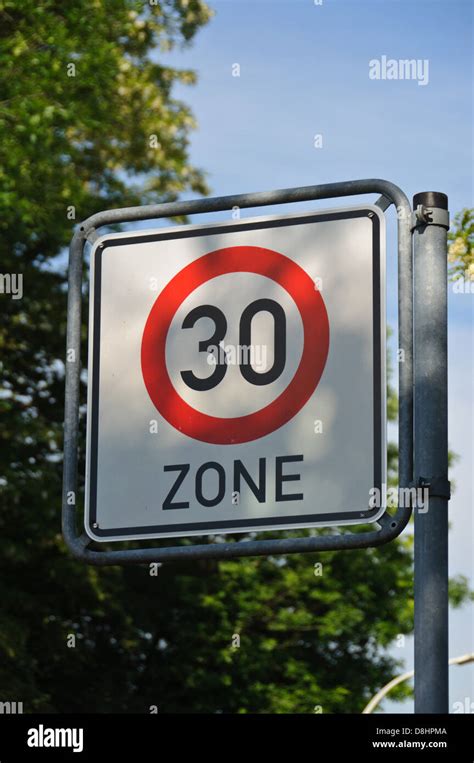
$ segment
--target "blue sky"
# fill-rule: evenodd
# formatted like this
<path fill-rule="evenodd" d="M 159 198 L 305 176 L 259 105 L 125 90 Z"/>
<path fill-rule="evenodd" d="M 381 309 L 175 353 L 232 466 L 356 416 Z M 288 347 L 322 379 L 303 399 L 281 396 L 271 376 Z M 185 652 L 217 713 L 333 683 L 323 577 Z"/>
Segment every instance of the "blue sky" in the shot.
<path fill-rule="evenodd" d="M 409 197 L 422 190 L 438 190 L 449 194 L 451 214 L 472 204 L 472 3 L 467 0 L 348 0 L 323 0 L 322 6 L 308 0 L 209 0 L 216 15 L 190 48 L 172 54 L 166 59 L 177 66 L 195 69 L 200 79 L 195 87 L 178 87 L 174 94 L 190 105 L 199 125 L 191 139 L 190 152 L 193 163 L 206 171 L 213 196 L 368 177 L 386 178 L 399 185 Z M 474 433 L 473 394 L 473 295 L 451 293 L 449 297 L 450 337 L 450 446 L 462 457 L 452 472 L 457 488 L 451 504 L 450 573 L 472 576 L 473 508 L 472 443 Z M 376 81 L 369 79 L 369 60 L 382 57 L 429 60 L 429 81 L 426 87 L 412 81 Z M 451 616 L 451 657 L 474 649 L 474 625 L 472 607 L 466 607 Z M 388 228 L 388 322 L 396 328 L 395 229 L 392 212 Z M 474 697 L 474 667 L 451 668 L 451 703 Z M 412 645 L 409 639 L 405 648 L 393 650 L 409 669 L 412 665 Z M 411 703 L 396 704 L 385 702 L 384 710 L 411 711 Z M 314 134 L 323 134 L 323 148 L 314 148 Z M 240 64 L 240 77 L 232 77 L 232 65 Z M 272 208 L 267 213 L 294 211 L 288 205 L 284 210 Z M 333 200 L 318 206 L 338 206 Z"/>

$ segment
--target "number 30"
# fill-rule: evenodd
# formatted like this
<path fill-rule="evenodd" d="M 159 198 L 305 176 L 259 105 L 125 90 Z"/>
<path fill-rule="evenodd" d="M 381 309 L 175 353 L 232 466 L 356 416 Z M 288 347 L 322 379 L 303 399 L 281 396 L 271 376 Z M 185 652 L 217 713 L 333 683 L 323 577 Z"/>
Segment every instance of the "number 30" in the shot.
<path fill-rule="evenodd" d="M 251 384 L 259 386 L 267 385 L 273 382 L 280 376 L 284 369 L 286 361 L 286 317 L 283 308 L 276 301 L 269 299 L 258 299 L 247 306 L 242 313 L 239 324 L 239 346 L 249 348 L 251 345 L 251 323 L 256 314 L 262 311 L 266 311 L 272 315 L 274 322 L 274 361 L 272 367 L 264 372 L 256 372 L 250 362 L 249 353 L 244 354 L 244 359 L 239 366 L 243 378 Z M 215 329 L 210 339 L 198 341 L 198 352 L 209 352 L 209 348 L 218 346 L 224 340 L 227 330 L 227 321 L 223 312 L 217 307 L 210 305 L 202 305 L 191 310 L 182 322 L 182 329 L 193 328 L 198 320 L 204 317 L 209 318 L 214 322 Z M 205 378 L 198 377 L 190 370 L 181 371 L 182 379 L 190 388 L 199 391 L 205 391 L 215 388 L 223 379 L 227 370 L 227 365 L 224 357 L 223 361 L 218 358 L 213 373 Z"/>

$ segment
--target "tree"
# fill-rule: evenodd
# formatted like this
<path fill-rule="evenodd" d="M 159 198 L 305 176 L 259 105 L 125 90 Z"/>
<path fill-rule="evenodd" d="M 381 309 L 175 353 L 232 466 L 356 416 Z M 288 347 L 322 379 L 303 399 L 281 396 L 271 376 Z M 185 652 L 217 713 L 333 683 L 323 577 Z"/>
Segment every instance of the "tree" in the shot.
<path fill-rule="evenodd" d="M 211 17 L 203 0 L 171 0 L 148 4 L 131 0 L 81 0 L 67 5 L 56 0 L 0 0 L 0 254 L 6 292 L 14 279 L 22 279 L 22 295 L 1 293 L 2 309 L 0 329 L 1 365 L 1 545 L 0 564 L 2 568 L 0 631 L 0 685 L 24 700 L 29 709 L 49 707 L 47 681 L 38 685 L 35 664 L 45 677 L 38 654 L 43 638 L 50 639 L 57 611 L 63 627 L 69 615 L 61 608 L 77 585 L 81 592 L 67 609 L 71 617 L 98 597 L 99 589 L 94 589 L 94 575 L 71 565 L 63 549 L 59 533 L 57 508 L 60 500 L 65 331 L 65 273 L 63 249 L 70 239 L 76 222 L 105 207 L 174 200 L 184 189 L 199 193 L 207 191 L 202 174 L 188 163 L 188 139 L 195 122 L 188 108 L 172 96 L 175 82 L 194 83 L 193 71 L 177 70 L 159 62 L 149 54 L 190 42 L 199 28 Z M 58 655 L 51 660 L 51 669 L 62 658 Z"/>
<path fill-rule="evenodd" d="M 130 0 L 80 0 L 70 5 L 51 0 L 0 0 L 0 81 L 0 164 L 3 190 L 0 194 L 0 242 L 3 273 L 23 275 L 23 299 L 3 293 L 0 337 L 2 356 L 1 376 L 0 651 L 0 699 L 23 701 L 25 711 L 147 712 L 156 705 L 163 711 L 291 712 L 359 712 L 371 694 L 396 672 L 396 662 L 385 653 L 388 644 L 412 628 L 411 537 L 376 550 L 162 566 L 154 576 L 154 567 L 91 569 L 72 559 L 60 536 L 61 465 L 66 289 L 63 249 L 71 236 L 74 223 L 103 208 L 175 199 L 182 191 L 206 192 L 203 176 L 188 163 L 187 140 L 194 122 L 188 109 L 172 97 L 176 81 L 192 82 L 195 76 L 157 63 L 155 52 L 190 40 L 210 16 L 201 0 L 166 0 L 149 6 Z M 391 480 L 395 480 L 396 448 L 389 450 Z M 465 598 L 465 584 L 458 580 L 457 600 Z M 392 394 L 389 410 L 394 416 L 396 407 Z"/>

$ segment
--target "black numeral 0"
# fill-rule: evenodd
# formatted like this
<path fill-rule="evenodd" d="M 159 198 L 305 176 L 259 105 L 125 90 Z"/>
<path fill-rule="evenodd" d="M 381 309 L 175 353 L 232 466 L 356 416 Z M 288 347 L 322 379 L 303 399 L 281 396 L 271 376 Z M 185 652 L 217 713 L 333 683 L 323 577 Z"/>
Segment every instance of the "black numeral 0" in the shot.
<path fill-rule="evenodd" d="M 240 320 L 239 331 L 239 342 L 241 346 L 251 347 L 251 323 L 256 314 L 262 311 L 270 312 L 274 320 L 274 360 L 272 368 L 265 372 L 259 373 L 254 370 L 247 355 L 247 360 L 240 367 L 242 376 L 251 384 L 260 386 L 267 385 L 275 381 L 282 374 L 286 360 L 286 317 L 283 308 L 272 299 L 259 299 L 248 305 L 243 312 Z"/>

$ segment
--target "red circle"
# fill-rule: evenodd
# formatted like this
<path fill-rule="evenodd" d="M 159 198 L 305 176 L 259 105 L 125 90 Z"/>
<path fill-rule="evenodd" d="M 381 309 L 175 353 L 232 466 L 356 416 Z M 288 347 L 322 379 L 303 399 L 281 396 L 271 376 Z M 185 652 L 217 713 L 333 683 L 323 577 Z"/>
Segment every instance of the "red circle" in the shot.
<path fill-rule="evenodd" d="M 323 298 L 306 272 L 292 260 L 278 252 L 255 246 L 237 246 L 215 250 L 195 260 L 180 271 L 166 286 L 155 301 L 147 320 L 142 338 L 141 359 L 143 377 L 149 396 L 159 412 L 168 423 L 189 437 L 213 444 L 236 444 L 251 441 L 269 434 L 291 420 L 305 404 L 313 393 L 323 373 L 329 349 L 329 322 Z M 235 272 L 246 272 L 258 274 L 273 279 L 289 293 L 298 307 L 303 322 L 304 336 L 303 352 L 295 375 L 283 392 L 267 406 L 253 413 L 235 418 L 215 417 L 198 411 L 182 399 L 175 389 L 168 375 L 165 352 L 168 330 L 175 313 L 189 294 L 202 284 L 215 277 Z"/>

